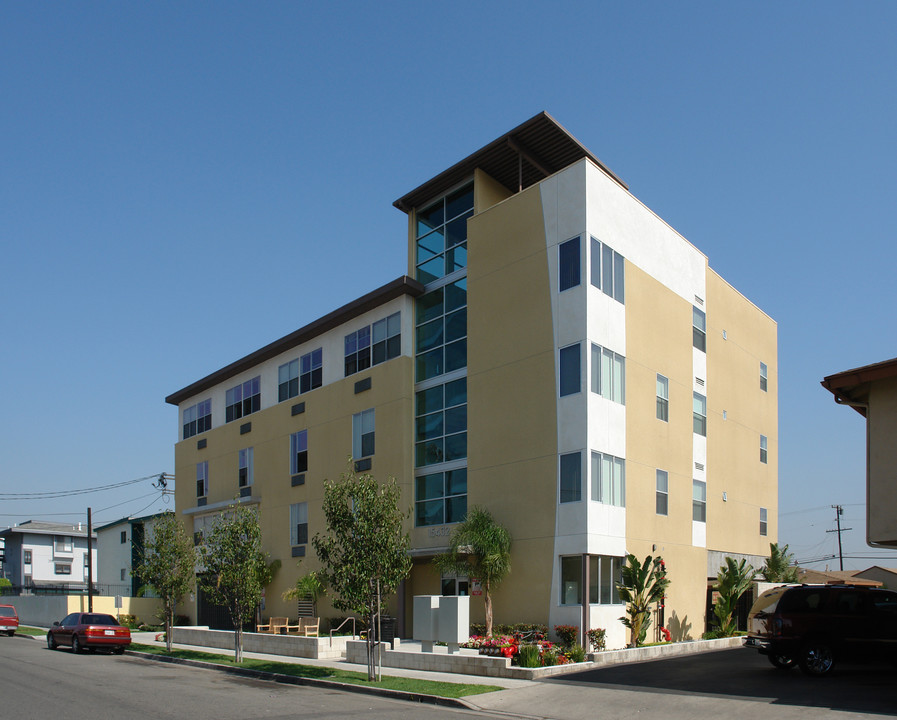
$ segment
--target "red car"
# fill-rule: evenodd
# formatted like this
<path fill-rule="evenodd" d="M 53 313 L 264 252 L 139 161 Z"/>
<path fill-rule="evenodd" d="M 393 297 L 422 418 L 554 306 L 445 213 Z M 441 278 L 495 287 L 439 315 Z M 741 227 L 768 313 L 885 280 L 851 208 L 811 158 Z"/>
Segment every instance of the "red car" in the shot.
<path fill-rule="evenodd" d="M 0 605 L 0 632 L 4 631 L 11 637 L 14 635 L 19 625 L 19 620 L 17 614 L 16 608 L 10 605 Z"/>
<path fill-rule="evenodd" d="M 112 615 L 99 613 L 74 613 L 67 616 L 61 622 L 54 622 L 47 635 L 47 645 L 52 651 L 62 645 L 71 646 L 73 652 L 77 653 L 86 648 L 92 651 L 98 648 L 106 648 L 117 654 L 122 654 L 127 646 L 131 643 L 130 630 L 120 625 Z"/>

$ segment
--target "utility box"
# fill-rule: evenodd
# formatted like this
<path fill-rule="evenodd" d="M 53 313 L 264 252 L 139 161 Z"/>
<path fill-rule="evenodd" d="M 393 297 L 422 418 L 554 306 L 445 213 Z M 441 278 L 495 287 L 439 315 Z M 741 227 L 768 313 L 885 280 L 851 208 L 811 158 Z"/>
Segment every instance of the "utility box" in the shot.
<path fill-rule="evenodd" d="M 414 616 L 413 631 L 413 639 L 421 641 L 423 651 L 432 652 L 435 641 L 448 644 L 449 653 L 457 652 L 461 643 L 467 641 L 469 634 L 469 596 L 415 596 L 413 607 Z"/>
<path fill-rule="evenodd" d="M 439 596 L 413 596 L 413 639 L 431 643 L 437 640 L 438 624 Z"/>

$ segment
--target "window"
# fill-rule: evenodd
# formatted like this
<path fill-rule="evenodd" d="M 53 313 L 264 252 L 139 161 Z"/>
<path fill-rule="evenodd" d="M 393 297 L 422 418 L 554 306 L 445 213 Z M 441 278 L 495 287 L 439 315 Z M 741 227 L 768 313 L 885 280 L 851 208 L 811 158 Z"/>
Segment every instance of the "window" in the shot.
<path fill-rule="evenodd" d="M 417 280 L 425 284 L 430 283 L 467 266 L 467 220 L 473 215 L 473 184 L 469 184 L 438 200 L 422 210 L 416 210 L 415 215 L 416 222 Z"/>
<path fill-rule="evenodd" d="M 421 467 L 467 458 L 467 378 L 460 379 L 420 391 L 415 394 L 415 467 Z"/>
<path fill-rule="evenodd" d="M 347 376 L 369 368 L 371 359 L 370 354 L 370 326 L 366 326 L 345 336 L 345 340 L 344 344 L 345 350 L 344 373 Z"/>
<path fill-rule="evenodd" d="M 462 278 L 439 288 L 435 289 L 416 299 L 415 364 L 416 383 L 466 367 L 467 361 L 467 278 Z"/>
<path fill-rule="evenodd" d="M 308 504 L 305 502 L 290 504 L 290 541 L 292 546 L 304 545 L 308 543 Z"/>
<path fill-rule="evenodd" d="M 563 291 L 571 288 L 580 285 L 580 238 L 577 237 L 560 244 L 558 252 L 559 268 L 559 291 Z"/>
<path fill-rule="evenodd" d="M 560 605 L 580 605 L 582 602 L 581 584 L 582 580 L 582 555 L 575 556 L 561 556 L 561 577 L 560 590 L 561 594 L 560 601 Z"/>
<path fill-rule="evenodd" d="M 591 284 L 619 302 L 624 304 L 624 257 L 592 236 L 590 245 L 591 263 Z"/>
<path fill-rule="evenodd" d="M 706 522 L 706 483 L 702 481 L 693 480 L 693 521 L 698 522 Z"/>
<path fill-rule="evenodd" d="M 300 357 L 300 392 L 305 393 L 311 390 L 322 386 L 322 348 L 317 349 Z"/>
<path fill-rule="evenodd" d="M 183 423 L 183 440 L 211 429 L 211 399 L 207 399 L 184 410 Z"/>
<path fill-rule="evenodd" d="M 593 344 L 591 348 L 591 391 L 607 399 L 625 405 L 625 358 L 607 349 Z"/>
<path fill-rule="evenodd" d="M 588 557 L 589 563 L 589 604 L 622 604 L 616 584 L 622 582 L 622 557 L 596 556 L 592 555 Z"/>
<path fill-rule="evenodd" d="M 208 461 L 204 461 L 196 464 L 196 494 L 197 498 L 202 498 L 208 496 L 208 485 L 209 481 L 208 474 Z"/>
<path fill-rule="evenodd" d="M 765 464 L 767 463 L 768 453 L 768 440 L 766 436 L 762 435 L 760 437 L 760 461 Z"/>
<path fill-rule="evenodd" d="M 55 563 L 54 573 L 57 575 L 71 575 L 72 567 L 70 563 Z"/>
<path fill-rule="evenodd" d="M 308 458 L 307 429 L 291 434 L 290 439 L 290 471 L 291 475 L 307 472 L 308 466 Z"/>
<path fill-rule="evenodd" d="M 126 578 L 126 572 L 127 572 L 125 568 L 121 568 L 123 569 L 120 569 L 120 580 L 125 582 Z"/>
<path fill-rule="evenodd" d="M 760 508 L 760 536 L 767 536 L 768 522 L 768 513 L 766 508 Z"/>
<path fill-rule="evenodd" d="M 693 346 L 697 349 L 706 352 L 706 315 L 703 311 L 693 306 Z"/>
<path fill-rule="evenodd" d="M 768 388 L 768 369 L 766 363 L 760 362 L 760 387 L 763 392 L 767 392 Z"/>
<path fill-rule="evenodd" d="M 69 536 L 54 536 L 54 553 L 69 553 L 73 552 L 73 547 L 72 538 Z"/>
<path fill-rule="evenodd" d="M 247 487 L 253 484 L 253 448 L 247 448 L 238 451 L 238 485 L 240 488 Z"/>
<path fill-rule="evenodd" d="M 706 437 L 707 431 L 706 422 L 707 424 L 706 413 L 706 397 L 694 391 L 693 396 L 693 433 Z"/>
<path fill-rule="evenodd" d="M 656 472 L 656 514 L 665 516 L 668 515 L 668 472 L 658 469 Z"/>
<path fill-rule="evenodd" d="M 415 478 L 415 526 L 419 527 L 457 523 L 465 520 L 467 508 L 467 472 L 465 468 L 452 470 L 419 476 Z"/>
<path fill-rule="evenodd" d="M 226 394 L 226 422 L 230 422 L 260 410 L 260 375 L 249 380 L 228 390 Z"/>
<path fill-rule="evenodd" d="M 669 417 L 669 380 L 664 376 L 657 373 L 656 380 L 656 418 L 668 423 Z"/>
<path fill-rule="evenodd" d="M 451 575 L 449 576 L 443 576 L 441 582 L 441 595 L 446 596 L 469 596 L 469 579 L 465 576 L 459 576 Z"/>
<path fill-rule="evenodd" d="M 120 543 L 123 544 L 127 543 L 127 532 L 125 531 L 121 531 L 120 536 Z"/>
<path fill-rule="evenodd" d="M 348 376 L 398 356 L 401 352 L 401 313 L 394 313 L 388 317 L 364 327 L 345 336 L 345 358 L 344 375 Z M 312 374 L 310 381 L 314 380 L 314 370 L 310 368 L 314 365 L 314 358 L 310 358 L 309 367 Z M 321 351 L 316 351 L 319 371 L 321 362 Z M 303 362 L 303 373 L 307 372 Z M 318 384 L 313 387 L 320 385 L 320 376 Z"/>
<path fill-rule="evenodd" d="M 399 356 L 401 352 L 401 318 L 400 313 L 395 313 L 385 318 L 372 324 L 372 364 L 376 365 L 385 361 Z"/>
<path fill-rule="evenodd" d="M 560 488 L 560 503 L 577 502 L 581 500 L 582 473 L 581 466 L 581 452 L 565 454 L 560 456 L 559 484 Z"/>
<path fill-rule="evenodd" d="M 608 454 L 593 452 L 591 456 L 591 500 L 597 502 L 618 507 L 625 507 L 625 460 Z"/>
<path fill-rule="evenodd" d="M 27 565 L 32 563 L 32 550 L 24 550 L 23 555 L 23 563 Z"/>
<path fill-rule="evenodd" d="M 579 393 L 581 389 L 581 371 L 580 346 L 578 343 L 560 349 L 559 358 L 560 394 L 561 397 L 573 394 Z"/>
<path fill-rule="evenodd" d="M 375 413 L 374 409 L 369 409 L 353 415 L 353 459 L 357 460 L 361 458 L 372 456 L 375 451 Z"/>
<path fill-rule="evenodd" d="M 279 366 L 278 371 L 278 402 L 297 396 L 299 392 L 298 372 L 299 368 L 299 361 L 297 359 Z"/>

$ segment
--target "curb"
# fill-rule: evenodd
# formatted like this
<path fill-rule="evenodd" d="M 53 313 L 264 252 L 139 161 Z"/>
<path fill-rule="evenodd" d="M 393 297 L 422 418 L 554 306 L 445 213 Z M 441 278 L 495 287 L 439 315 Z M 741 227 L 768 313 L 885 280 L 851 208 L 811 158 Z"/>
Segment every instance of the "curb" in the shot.
<path fill-rule="evenodd" d="M 476 711 L 481 709 L 465 700 L 382 688 L 369 687 L 336 681 L 302 677 L 219 665 L 208 662 L 163 656 L 126 649 L 125 654 L 145 659 L 205 669 L 215 670 L 238 676 L 287 684 L 318 687 L 372 695 L 392 699 Z"/>

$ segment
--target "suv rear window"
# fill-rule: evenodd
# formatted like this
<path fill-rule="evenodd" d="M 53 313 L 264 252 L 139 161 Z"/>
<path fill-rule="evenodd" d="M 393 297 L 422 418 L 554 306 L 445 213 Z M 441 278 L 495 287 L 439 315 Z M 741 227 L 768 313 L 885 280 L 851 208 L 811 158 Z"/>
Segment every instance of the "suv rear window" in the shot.
<path fill-rule="evenodd" d="M 786 592 L 780 601 L 777 610 L 779 613 L 802 614 L 807 614 L 821 612 L 825 607 L 828 596 L 827 592 L 821 589 L 813 588 L 795 588 Z"/>

